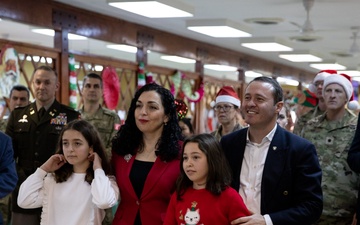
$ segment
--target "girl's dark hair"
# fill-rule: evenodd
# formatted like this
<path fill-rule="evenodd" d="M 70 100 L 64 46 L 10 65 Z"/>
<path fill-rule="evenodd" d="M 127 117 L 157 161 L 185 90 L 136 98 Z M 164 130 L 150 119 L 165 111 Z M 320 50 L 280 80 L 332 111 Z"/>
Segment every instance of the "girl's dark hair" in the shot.
<path fill-rule="evenodd" d="M 194 130 L 191 122 L 191 119 L 189 118 L 183 117 L 185 118 L 180 119 L 180 121 L 181 121 L 187 126 L 188 126 L 189 129 L 192 134 L 194 134 Z"/>
<path fill-rule="evenodd" d="M 140 88 L 135 94 L 134 98 L 132 99 L 125 124 L 120 127 L 120 129 L 112 141 L 112 149 L 116 154 L 124 156 L 128 154 L 135 155 L 138 148 L 143 146 L 142 132 L 137 128 L 135 120 L 135 114 L 136 104 L 141 94 L 145 92 L 154 91 L 160 95 L 162 104 L 164 108 L 164 112 L 167 116 L 169 120 L 164 126 L 161 136 L 157 143 L 157 150 L 156 154 L 164 161 L 170 161 L 179 158 L 180 145 L 179 141 L 181 140 L 181 129 L 178 123 L 178 118 L 174 98 L 171 92 L 165 88 L 155 83 L 149 83 Z"/>
<path fill-rule="evenodd" d="M 110 161 L 109 163 L 108 158 L 105 149 L 103 145 L 102 141 L 98 132 L 94 126 L 88 122 L 84 120 L 75 120 L 68 123 L 63 129 L 60 134 L 58 144 L 58 148 L 56 154 L 64 154 L 63 150 L 62 141 L 64 132 L 70 130 L 74 130 L 80 132 L 88 143 L 89 147 L 92 147 L 94 152 L 98 154 L 101 160 L 102 167 L 106 175 L 111 173 Z M 55 179 L 57 183 L 65 182 L 73 173 L 73 167 L 70 163 L 66 163 L 60 168 L 54 172 Z M 93 162 L 91 162 L 89 167 L 86 172 L 85 180 L 90 184 L 94 178 Z"/>
<path fill-rule="evenodd" d="M 203 133 L 190 137 L 184 141 L 183 148 L 184 153 L 185 146 L 189 143 L 197 143 L 200 150 L 205 154 L 207 158 L 208 168 L 208 172 L 206 184 L 206 189 L 215 195 L 220 195 L 223 190 L 231 184 L 231 174 L 229 166 L 222 149 L 219 143 L 215 137 L 209 134 Z M 177 180 L 176 190 L 177 194 L 177 199 L 181 201 L 181 196 L 185 193 L 186 189 L 192 186 L 193 182 L 188 178 L 184 170 L 183 165 L 184 159 L 182 155 L 180 166 L 180 174 Z"/>

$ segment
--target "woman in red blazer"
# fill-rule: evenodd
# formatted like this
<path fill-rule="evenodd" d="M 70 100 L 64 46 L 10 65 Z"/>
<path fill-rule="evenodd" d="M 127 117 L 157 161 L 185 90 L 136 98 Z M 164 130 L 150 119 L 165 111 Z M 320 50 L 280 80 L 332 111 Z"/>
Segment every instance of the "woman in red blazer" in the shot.
<path fill-rule="evenodd" d="M 150 83 L 145 85 L 137 91 L 133 100 L 132 100 L 125 124 L 121 126 L 119 131 L 113 140 L 113 153 L 112 160 L 115 173 L 120 192 L 121 199 L 113 221 L 113 225 L 158 225 L 162 224 L 171 195 L 174 192 L 176 180 L 180 172 L 180 167 L 179 158 L 181 146 L 181 129 L 178 125 L 176 107 L 174 102 L 174 98 L 170 91 L 154 83 Z"/>

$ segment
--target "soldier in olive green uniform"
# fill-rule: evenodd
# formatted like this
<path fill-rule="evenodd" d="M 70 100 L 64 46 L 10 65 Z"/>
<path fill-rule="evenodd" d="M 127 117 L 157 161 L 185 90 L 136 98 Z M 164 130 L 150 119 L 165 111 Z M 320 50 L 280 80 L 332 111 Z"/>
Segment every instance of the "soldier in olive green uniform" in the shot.
<path fill-rule="evenodd" d="M 101 100 L 103 93 L 103 84 L 102 79 L 100 75 L 94 73 L 90 73 L 84 77 L 82 90 L 83 104 L 84 102 L 83 108 L 79 110 L 81 114 L 82 119 L 86 120 L 92 124 L 96 127 L 102 139 L 103 143 L 106 148 L 106 152 L 110 161 L 111 155 L 112 139 L 117 132 L 120 126 L 120 119 L 118 115 L 114 112 L 108 109 L 101 106 Z M 111 225 L 113 218 L 113 214 L 111 209 L 107 209 L 105 218 L 102 224 L 105 225 Z"/>
<path fill-rule="evenodd" d="M 345 108 L 345 104 L 350 100 L 353 92 L 353 87 L 349 79 L 341 75 L 333 75 L 325 78 L 323 94 L 327 108 L 327 112 L 309 121 L 306 125 L 303 130 L 302 136 L 312 142 L 316 147 L 322 171 L 322 185 L 324 202 L 322 215 L 317 224 L 322 225 L 344 225 L 351 224 L 356 207 L 357 191 L 359 183 L 359 176 L 348 167 L 347 160 L 347 155 L 355 133 L 357 122 L 357 117 Z M 350 102 L 347 107 L 354 110 L 351 106 L 354 102 Z"/>
<path fill-rule="evenodd" d="M 55 94 L 58 89 L 59 85 L 56 72 L 51 68 L 47 66 L 41 66 L 34 71 L 33 78 L 33 88 L 35 95 L 35 101 L 28 106 L 17 108 L 11 112 L 7 126 L 6 133 L 13 139 L 14 156 L 17 163 L 17 169 L 19 180 L 17 187 L 12 195 L 12 225 L 24 224 L 25 220 L 27 225 L 39 224 L 40 220 L 41 208 L 35 209 L 22 209 L 17 204 L 18 189 L 22 182 L 40 166 L 52 155 L 55 153 L 59 135 L 64 125 L 73 120 L 80 118 L 80 114 L 76 111 L 69 107 L 61 104 L 55 99 Z"/>
<path fill-rule="evenodd" d="M 310 120 L 322 114 L 326 111 L 326 104 L 325 104 L 323 96 L 322 97 L 323 83 L 325 78 L 333 74 L 337 74 L 337 70 L 323 70 L 319 72 L 318 72 L 314 79 L 312 84 L 310 84 L 309 89 L 309 91 L 315 94 L 318 99 L 318 105 L 313 109 L 304 115 L 300 116 L 295 123 L 293 133 L 301 136 L 301 132 L 306 123 Z"/>
<path fill-rule="evenodd" d="M 14 85 L 10 91 L 9 100 L 9 111 L 11 112 L 16 108 L 25 106 L 29 104 L 29 98 L 30 96 L 28 88 L 22 85 Z M 0 200 L 0 208 L 2 212 L 3 218 L 3 223 L 5 224 L 9 224 L 11 217 L 10 203 L 11 199 L 11 194 L 9 194 L 9 195 L 1 199 Z M 4 118 L 0 120 L 0 130 L 4 132 L 6 131 L 7 121 L 8 123 L 8 118 Z"/>
<path fill-rule="evenodd" d="M 238 115 L 241 102 L 240 102 L 239 98 L 233 88 L 229 86 L 224 86 L 218 92 L 215 100 L 211 103 L 214 107 L 215 114 L 220 125 L 217 130 L 210 133 L 219 141 L 221 140 L 221 137 L 225 135 L 243 128 L 240 124 L 238 120 Z"/>

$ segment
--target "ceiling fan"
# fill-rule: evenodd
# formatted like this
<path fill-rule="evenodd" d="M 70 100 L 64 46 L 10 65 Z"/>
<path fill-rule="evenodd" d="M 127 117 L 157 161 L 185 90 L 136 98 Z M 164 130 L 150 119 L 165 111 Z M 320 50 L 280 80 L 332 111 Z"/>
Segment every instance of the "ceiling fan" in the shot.
<path fill-rule="evenodd" d="M 352 42 L 350 48 L 346 51 L 335 52 L 331 53 L 333 54 L 340 57 L 355 57 L 359 55 L 360 55 L 360 47 L 357 40 L 358 40 L 359 36 L 360 28 L 360 26 L 353 26 L 355 27 L 351 27 L 352 33 L 352 37 L 351 35 Z"/>
<path fill-rule="evenodd" d="M 310 11 L 314 4 L 314 1 L 316 0 L 303 0 L 303 5 L 305 9 L 306 13 L 306 19 L 303 25 L 301 25 L 295 22 L 289 22 L 299 28 L 299 33 L 302 35 L 298 36 L 290 37 L 291 40 L 298 41 L 307 42 L 311 41 L 315 41 L 321 39 L 321 37 L 313 35 L 315 32 L 315 31 L 314 27 L 310 18 Z"/>

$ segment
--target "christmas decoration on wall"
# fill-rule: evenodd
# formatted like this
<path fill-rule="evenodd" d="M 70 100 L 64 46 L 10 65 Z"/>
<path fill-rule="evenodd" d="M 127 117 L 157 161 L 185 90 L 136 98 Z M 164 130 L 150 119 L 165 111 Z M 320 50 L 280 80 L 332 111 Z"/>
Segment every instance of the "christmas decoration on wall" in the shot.
<path fill-rule="evenodd" d="M 193 102 L 199 102 L 202 98 L 204 94 L 204 87 L 202 83 L 201 83 L 199 88 L 195 91 L 193 91 L 193 84 L 192 84 L 190 79 L 184 79 L 186 75 L 179 71 L 176 71 L 171 77 L 171 82 L 172 80 L 171 87 L 171 91 L 176 98 L 177 98 L 178 95 L 183 95 L 188 101 Z"/>
<path fill-rule="evenodd" d="M 143 62 L 139 62 L 137 74 L 137 78 L 138 80 L 137 84 L 138 88 L 139 89 L 146 84 L 146 77 L 145 70 L 145 66 Z"/>
<path fill-rule="evenodd" d="M 188 107 L 185 102 L 181 99 L 175 99 L 176 110 L 178 115 L 178 120 L 180 120 L 186 116 L 188 112 Z"/>
<path fill-rule="evenodd" d="M 69 92 L 70 107 L 74 108 L 75 110 L 77 107 L 77 79 L 75 65 L 75 59 L 73 55 L 71 53 L 69 56 L 69 88 L 70 94 Z"/>
<path fill-rule="evenodd" d="M 109 66 L 108 66 L 103 70 L 102 75 L 103 83 L 104 95 L 104 99 L 106 107 L 112 110 L 116 109 L 117 104 L 118 104 L 120 89 L 120 82 L 117 74 L 115 68 L 113 68 Z"/>

